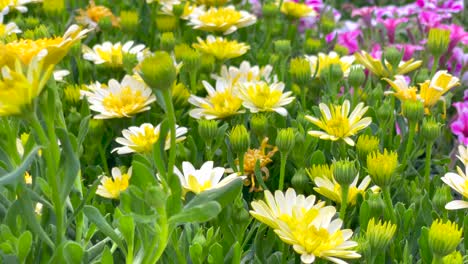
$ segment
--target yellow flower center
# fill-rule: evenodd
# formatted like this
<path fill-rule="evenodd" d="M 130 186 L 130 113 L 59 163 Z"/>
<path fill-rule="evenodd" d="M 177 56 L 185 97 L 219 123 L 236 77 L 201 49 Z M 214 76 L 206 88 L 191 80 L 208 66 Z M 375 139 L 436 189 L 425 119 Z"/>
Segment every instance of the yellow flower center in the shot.
<path fill-rule="evenodd" d="M 112 197 L 116 198 L 119 197 L 120 193 L 121 192 L 127 189 L 129 184 L 129 178 L 130 178 L 128 174 L 124 174 L 120 177 L 116 177 L 115 179 L 109 178 L 107 177 L 102 184 L 105 189 L 110 193 Z"/>
<path fill-rule="evenodd" d="M 101 48 L 96 48 L 96 52 L 99 56 L 101 58 L 111 65 L 112 66 L 116 67 L 117 66 L 121 66 L 123 63 L 123 55 L 122 48 L 121 44 L 116 46 L 112 46 L 110 52 L 109 50 L 105 50 Z"/>
<path fill-rule="evenodd" d="M 215 28 L 215 30 L 224 31 L 233 25 L 237 24 L 242 17 L 241 13 L 235 10 L 228 8 L 221 8 L 217 9 L 211 8 L 206 12 L 199 16 L 199 20 L 205 25 L 209 25 L 210 28 Z"/>
<path fill-rule="evenodd" d="M 217 92 L 209 98 L 211 105 L 207 104 L 201 106 L 209 113 L 217 116 L 223 118 L 234 114 L 238 111 L 241 106 L 242 102 L 240 99 L 233 95 L 229 89 L 222 92 Z"/>
<path fill-rule="evenodd" d="M 188 178 L 188 186 L 189 186 L 191 191 L 195 193 L 199 193 L 209 189 L 212 187 L 212 182 L 209 180 L 205 182 L 201 183 L 198 180 L 194 175 L 189 175 Z"/>
<path fill-rule="evenodd" d="M 6 44 L 6 49 L 8 53 L 16 55 L 20 59 L 22 63 L 26 65 L 30 63 L 33 57 L 37 55 L 40 51 L 49 47 L 58 45 L 63 42 L 63 37 L 56 37 L 54 38 L 46 38 L 35 40 L 28 39 L 24 39 Z"/>
<path fill-rule="evenodd" d="M 152 151 L 153 145 L 158 139 L 160 134 L 155 132 L 154 128 L 153 128 L 149 126 L 145 126 L 144 128 L 144 132 L 142 133 L 133 134 L 129 137 L 131 142 L 138 146 L 131 146 L 132 149 L 139 153 L 147 153 Z"/>
<path fill-rule="evenodd" d="M 362 193 L 362 191 L 358 190 L 356 187 L 352 186 L 349 187 L 349 188 L 347 200 L 348 204 L 354 205 L 356 202 L 356 198 L 358 193 Z M 341 186 L 337 183 L 335 183 L 334 188 L 334 193 L 337 194 L 340 200 L 340 205 L 342 202 L 342 196 Z"/>
<path fill-rule="evenodd" d="M 325 125 L 326 130 L 328 134 L 335 136 L 339 138 L 342 138 L 347 136 L 350 130 L 350 126 L 349 121 L 347 117 L 342 115 L 341 112 L 341 106 L 334 106 L 336 107 L 331 109 L 332 113 L 332 117 L 330 120 L 322 119 L 322 121 Z"/>
<path fill-rule="evenodd" d="M 253 104 L 258 108 L 266 110 L 270 110 L 278 104 L 281 98 L 283 92 L 276 90 L 272 90 L 267 83 L 255 83 L 257 84 L 250 85 L 247 90 L 247 93 Z"/>
<path fill-rule="evenodd" d="M 141 91 L 135 91 L 131 89 L 132 88 L 128 86 L 121 89 L 120 93 L 116 94 L 110 93 L 103 101 L 103 106 L 107 111 L 117 113 L 122 116 L 126 116 L 130 114 L 135 113 L 143 107 L 146 101 L 146 100 L 142 95 Z"/>
<path fill-rule="evenodd" d="M 290 226 L 292 228 L 294 237 L 299 241 L 299 244 L 304 247 L 306 252 L 314 254 L 316 256 L 320 256 L 322 252 L 334 249 L 340 245 L 344 242 L 343 235 L 341 230 L 337 231 L 333 234 L 330 234 L 327 229 L 323 228 L 317 228 L 313 225 L 303 228 L 297 228 Z M 296 227 L 301 227 L 306 225 L 298 226 Z"/>
<path fill-rule="evenodd" d="M 281 8 L 281 12 L 289 16 L 295 17 L 296 18 L 300 18 L 308 15 L 314 10 L 305 4 L 293 2 L 284 2 Z"/>

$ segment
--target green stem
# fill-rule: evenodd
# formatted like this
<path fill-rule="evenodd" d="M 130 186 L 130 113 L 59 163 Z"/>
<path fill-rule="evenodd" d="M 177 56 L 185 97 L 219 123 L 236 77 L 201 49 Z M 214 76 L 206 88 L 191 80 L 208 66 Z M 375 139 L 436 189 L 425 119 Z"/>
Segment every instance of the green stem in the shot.
<path fill-rule="evenodd" d="M 285 153 L 281 152 L 280 155 L 281 153 L 280 174 L 279 185 L 278 190 L 282 191 L 283 190 L 284 182 L 285 172 L 286 164 L 288 153 Z"/>
<path fill-rule="evenodd" d="M 155 227 L 156 230 L 160 229 L 160 232 L 154 236 L 149 248 L 147 248 L 148 252 L 142 262 L 144 264 L 153 264 L 157 262 L 162 255 L 166 247 L 168 241 L 169 235 L 169 226 L 167 220 L 167 216 L 165 208 L 161 208 L 158 212 L 159 216 L 159 220 Z"/>
<path fill-rule="evenodd" d="M 393 205 L 390 192 L 390 187 L 388 186 L 384 187 L 383 186 L 382 190 L 384 197 L 385 206 L 387 210 L 390 217 L 390 219 L 392 222 L 392 223 L 396 224 L 396 217 L 395 213 L 393 209 Z"/>
<path fill-rule="evenodd" d="M 442 264 L 443 262 L 443 258 L 440 256 L 436 254 L 433 255 L 432 264 Z"/>
<path fill-rule="evenodd" d="M 346 213 L 348 200 L 349 189 L 349 185 L 345 185 L 341 186 L 341 202 L 340 213 L 340 217 L 344 222 L 345 220 Z"/>
<path fill-rule="evenodd" d="M 239 167 L 240 175 L 244 175 L 244 157 L 245 153 L 240 153 L 239 155 L 238 153 Z"/>
<path fill-rule="evenodd" d="M 98 150 L 102 164 L 102 165 L 104 168 L 105 173 L 110 177 L 113 176 L 110 173 L 109 166 L 108 168 L 107 158 L 103 147 L 102 144 L 98 144 Z"/>
<path fill-rule="evenodd" d="M 434 56 L 434 59 L 431 71 L 431 77 L 433 77 L 437 69 L 439 64 L 440 56 Z"/>
<path fill-rule="evenodd" d="M 403 159 L 402 164 L 403 168 L 407 168 L 406 167 L 409 155 L 412 150 L 415 132 L 416 127 L 416 123 L 412 122 L 410 122 L 409 125 L 409 132 L 405 152 L 403 155 Z"/>
<path fill-rule="evenodd" d="M 197 72 L 196 70 L 192 70 L 189 72 L 190 84 L 192 93 L 196 94 L 197 91 L 196 87 L 197 81 Z"/>
<path fill-rule="evenodd" d="M 305 86 L 303 86 L 301 90 L 301 106 L 303 111 L 307 110 L 306 109 L 306 96 L 308 92 L 308 88 Z"/>
<path fill-rule="evenodd" d="M 289 245 L 283 242 L 282 254 L 281 263 L 282 264 L 286 264 L 287 262 L 287 257 L 289 253 Z"/>
<path fill-rule="evenodd" d="M 430 178 L 431 160 L 431 156 L 432 152 L 433 142 L 428 142 L 426 146 L 426 156 L 425 161 L 424 180 L 424 185 L 427 191 L 429 192 L 430 184 Z"/>
<path fill-rule="evenodd" d="M 170 179 L 170 177 L 172 177 L 175 164 L 176 152 L 176 121 L 174 109 L 171 96 L 171 89 L 167 89 L 163 91 L 163 94 L 164 100 L 166 107 L 166 111 L 170 129 L 170 145 L 168 165 L 167 174 L 167 179 Z M 170 182 L 169 180 L 167 181 Z"/>

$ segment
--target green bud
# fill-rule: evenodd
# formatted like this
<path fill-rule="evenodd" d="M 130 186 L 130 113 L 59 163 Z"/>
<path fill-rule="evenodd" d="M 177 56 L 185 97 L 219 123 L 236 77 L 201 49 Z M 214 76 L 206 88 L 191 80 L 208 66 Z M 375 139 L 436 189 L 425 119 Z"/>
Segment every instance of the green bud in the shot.
<path fill-rule="evenodd" d="M 373 217 L 369 222 L 367 227 L 366 236 L 368 242 L 371 250 L 371 252 L 381 252 L 386 250 L 392 239 L 395 233 L 396 229 L 396 225 L 389 222 L 383 222 L 379 221 L 377 224 Z"/>
<path fill-rule="evenodd" d="M 248 149 L 250 145 L 250 139 L 249 134 L 247 130 L 244 125 L 236 125 L 232 130 L 229 136 L 230 141 L 233 152 L 239 155 L 245 153 Z"/>
<path fill-rule="evenodd" d="M 123 66 L 126 72 L 130 74 L 134 73 L 133 72 L 133 70 L 138 63 L 137 55 L 129 53 L 124 53 L 122 59 Z"/>
<path fill-rule="evenodd" d="M 252 116 L 250 122 L 250 127 L 252 131 L 257 137 L 261 139 L 262 138 L 266 135 L 268 128 L 268 120 L 266 116 L 262 114 L 256 114 Z"/>
<path fill-rule="evenodd" d="M 331 64 L 327 67 L 321 70 L 319 74 L 320 74 L 320 79 L 326 82 L 327 83 L 336 83 L 340 82 L 343 78 L 343 72 L 340 65 L 338 64 L 332 63 L 334 64 Z"/>
<path fill-rule="evenodd" d="M 273 4 L 265 4 L 264 6 L 263 4 L 262 11 L 263 17 L 266 19 L 272 19 L 276 18 L 279 13 L 279 11 L 277 5 Z"/>
<path fill-rule="evenodd" d="M 353 161 L 345 160 L 338 160 L 340 161 L 335 161 L 333 164 L 333 172 L 334 178 L 340 185 L 341 186 L 348 186 L 353 182 L 356 177 L 358 173 L 358 172 Z"/>
<path fill-rule="evenodd" d="M 295 58 L 290 61 L 290 66 L 289 71 L 294 82 L 298 84 L 303 86 L 308 84 L 311 80 L 311 70 L 309 61 L 304 58 L 303 58 L 297 57 L 299 58 Z"/>
<path fill-rule="evenodd" d="M 434 118 L 426 119 L 426 117 L 423 121 L 422 128 L 421 132 L 424 139 L 428 142 L 433 142 L 440 136 L 441 132 L 441 126 L 443 125 L 434 120 Z"/>
<path fill-rule="evenodd" d="M 209 145 L 212 141 L 212 140 L 216 138 L 218 130 L 218 122 L 214 120 L 199 119 L 198 124 L 198 132 L 202 139 L 206 140 Z"/>
<path fill-rule="evenodd" d="M 381 153 L 378 151 L 368 154 L 367 159 L 367 170 L 373 182 L 377 185 L 382 188 L 390 186 L 394 179 L 394 175 L 398 166 L 398 156 L 396 152 L 392 151 L 389 152 L 385 149 L 383 153 Z"/>
<path fill-rule="evenodd" d="M 24 22 L 24 28 L 27 29 L 33 29 L 40 25 L 41 21 L 38 18 L 34 17 L 29 17 L 22 19 L 18 19 L 22 22 L 16 22 L 19 27 L 22 28 L 20 25 L 23 24 L 23 20 Z M 16 21 L 18 21 L 17 19 Z"/>
<path fill-rule="evenodd" d="M 403 53 L 399 51 L 396 48 L 392 47 L 388 47 L 390 48 L 386 48 L 384 52 L 384 57 L 386 61 L 388 61 L 393 68 L 393 69 L 397 69 L 400 62 L 403 56 Z"/>
<path fill-rule="evenodd" d="M 175 109 L 179 109 L 185 107 L 188 103 L 188 99 L 190 96 L 190 92 L 187 88 L 183 83 L 177 83 L 177 84 L 173 86 L 172 94 L 172 98 Z"/>
<path fill-rule="evenodd" d="M 354 66 L 352 66 L 348 77 L 348 82 L 351 86 L 355 88 L 359 87 L 363 85 L 366 79 L 365 73 L 362 67 Z M 358 91 L 353 91 L 356 92 Z"/>
<path fill-rule="evenodd" d="M 274 42 L 274 50 L 280 54 L 284 57 L 286 57 L 290 55 L 292 50 L 290 40 L 278 40 Z"/>
<path fill-rule="evenodd" d="M 192 242 L 192 244 L 198 244 L 202 246 L 203 247 L 205 245 L 206 241 L 206 239 L 203 233 L 203 229 L 201 229 L 203 228 L 199 229 L 197 233 L 193 239 Z"/>
<path fill-rule="evenodd" d="M 167 52 L 159 51 L 154 53 L 154 55 L 147 57 L 141 62 L 140 75 L 147 85 L 154 89 L 161 90 L 166 90 L 171 89 L 176 79 L 177 75 L 176 67 L 174 66 L 174 62 L 171 57 Z"/>
<path fill-rule="evenodd" d="M 80 100 L 81 95 L 80 94 L 81 87 L 78 85 L 73 85 L 69 84 L 63 88 L 63 98 L 65 102 L 72 104 L 76 104 L 81 101 Z"/>
<path fill-rule="evenodd" d="M 407 118 L 409 122 L 418 122 L 422 120 L 424 116 L 424 106 L 422 102 L 418 101 L 407 100 L 403 102 L 402 108 L 402 112 L 403 116 Z"/>
<path fill-rule="evenodd" d="M 432 202 L 435 208 L 440 212 L 444 212 L 446 211 L 445 206 L 447 203 L 453 200 L 450 189 L 447 185 L 443 185 L 442 187 L 437 188 L 435 193 L 432 199 Z"/>
<path fill-rule="evenodd" d="M 374 136 L 364 135 L 360 135 L 358 138 L 356 145 L 356 150 L 358 154 L 358 156 L 360 160 L 365 162 L 368 154 L 373 152 L 379 149 L 379 147 L 380 141 L 378 137 Z"/>
<path fill-rule="evenodd" d="M 167 51 L 168 52 L 172 52 L 173 48 L 174 50 L 175 42 L 175 38 L 172 32 L 165 32 L 161 34 L 160 43 L 161 50 Z"/>
<path fill-rule="evenodd" d="M 383 215 L 385 208 L 385 203 L 382 198 L 380 194 L 376 193 L 370 193 L 368 197 L 367 202 L 369 206 L 369 209 L 372 214 L 372 215 L 377 216 Z"/>
<path fill-rule="evenodd" d="M 215 57 L 211 55 L 207 54 L 204 54 L 201 58 L 201 70 L 207 73 L 211 73 L 214 71 L 215 63 Z"/>
<path fill-rule="evenodd" d="M 424 83 L 425 81 L 430 79 L 430 74 L 428 69 L 424 68 L 423 68 L 419 70 L 415 77 L 414 82 L 417 83 Z"/>
<path fill-rule="evenodd" d="M 394 109 L 392 108 L 390 103 L 386 100 L 385 100 L 383 104 L 380 105 L 376 112 L 377 120 L 378 118 L 379 123 L 384 124 L 388 122 L 393 116 L 394 112 Z"/>
<path fill-rule="evenodd" d="M 293 176 L 291 180 L 291 183 L 294 189 L 299 193 L 303 193 L 310 182 L 310 180 L 306 173 L 304 168 L 300 168 L 302 169 L 297 170 Z"/>
<path fill-rule="evenodd" d="M 276 65 L 276 64 L 279 60 L 280 58 L 278 54 L 272 54 L 269 59 L 269 64 L 272 65 Z"/>
<path fill-rule="evenodd" d="M 23 32 L 22 37 L 25 39 L 30 39 L 34 40 L 35 38 L 34 30 L 27 30 Z"/>
<path fill-rule="evenodd" d="M 34 39 L 48 38 L 50 37 L 50 33 L 48 29 L 45 25 L 40 25 L 34 29 Z"/>
<path fill-rule="evenodd" d="M 340 56 L 344 56 L 349 54 L 349 49 L 347 47 L 337 44 L 336 43 L 333 49 L 333 51 L 335 51 Z"/>
<path fill-rule="evenodd" d="M 110 16 L 106 16 L 99 19 L 98 24 L 99 29 L 103 31 L 109 31 L 111 30 L 113 26 L 112 22 L 112 18 Z"/>
<path fill-rule="evenodd" d="M 321 51 L 322 47 L 323 49 L 324 44 L 322 40 L 309 38 L 305 40 L 304 46 L 304 50 L 306 54 L 316 54 Z"/>
<path fill-rule="evenodd" d="M 184 12 L 185 8 L 185 3 L 179 3 L 181 4 L 177 4 L 173 6 L 173 12 L 174 16 L 179 17 L 181 17 Z"/>
<path fill-rule="evenodd" d="M 188 50 L 182 54 L 182 60 L 184 64 L 185 69 L 186 69 L 189 71 L 198 71 L 198 70 L 201 66 L 201 55 L 198 51 L 191 49 L 189 50 Z"/>
<path fill-rule="evenodd" d="M 464 262 L 462 254 L 458 251 L 454 251 L 454 252 L 444 257 L 442 261 L 443 263 L 444 264 L 463 264 Z"/>
<path fill-rule="evenodd" d="M 139 22 L 138 12 L 134 11 L 121 11 L 120 16 L 120 24 L 122 31 L 128 33 L 132 33 L 136 32 L 139 26 L 140 20 Z"/>
<path fill-rule="evenodd" d="M 429 33 L 427 41 L 427 47 L 430 53 L 435 57 L 439 57 L 444 53 L 446 52 L 450 41 L 450 34 L 451 34 L 450 30 L 446 29 L 436 28 L 430 28 Z"/>
<path fill-rule="evenodd" d="M 276 140 L 276 146 L 278 147 L 279 151 L 286 154 L 290 152 L 294 147 L 295 143 L 295 134 L 293 129 L 291 128 L 287 128 L 285 129 L 281 129 L 278 133 Z"/>
<path fill-rule="evenodd" d="M 179 44 L 174 47 L 174 54 L 177 61 L 181 61 L 185 53 L 192 51 L 192 48 L 188 45 L 184 43 L 180 44 Z"/>
<path fill-rule="evenodd" d="M 159 31 L 164 32 L 170 32 L 174 31 L 177 25 L 177 19 L 175 16 L 162 14 L 161 15 L 157 15 L 155 21 L 156 19 L 156 27 Z"/>
<path fill-rule="evenodd" d="M 452 223 L 449 219 L 445 223 L 440 219 L 436 219 L 432 224 L 429 230 L 428 241 L 429 246 L 432 250 L 434 256 L 444 257 L 450 254 L 455 251 L 462 238 L 462 231 L 455 222 Z"/>
<path fill-rule="evenodd" d="M 320 24 L 322 32 L 323 33 L 326 35 L 330 33 L 334 30 L 336 25 L 333 17 L 329 16 L 322 16 L 320 20 Z"/>

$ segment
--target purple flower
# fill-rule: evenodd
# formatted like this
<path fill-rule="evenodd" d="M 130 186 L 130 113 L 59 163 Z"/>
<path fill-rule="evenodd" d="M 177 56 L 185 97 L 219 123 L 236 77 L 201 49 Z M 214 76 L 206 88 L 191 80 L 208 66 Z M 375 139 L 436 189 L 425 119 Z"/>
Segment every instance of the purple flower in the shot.
<path fill-rule="evenodd" d="M 383 24 L 385 27 L 387 31 L 387 35 L 390 43 L 394 43 L 395 39 L 395 33 L 396 29 L 400 24 L 408 22 L 408 18 L 388 18 L 384 19 L 378 18 L 377 20 L 378 22 Z"/>
<path fill-rule="evenodd" d="M 453 104 L 453 106 L 457 109 L 458 115 L 457 119 L 450 125 L 453 135 L 454 133 L 457 137 L 458 135 L 458 140 L 465 145 L 468 145 L 468 101 L 463 101 L 465 102 L 458 102 Z"/>
<path fill-rule="evenodd" d="M 421 8 L 424 9 L 432 10 L 436 10 L 442 13 L 446 12 L 457 13 L 463 10 L 464 7 L 463 0 L 446 0 L 442 1 L 438 0 L 416 0 L 416 5 Z"/>
<path fill-rule="evenodd" d="M 414 52 L 424 50 L 424 47 L 419 45 L 407 44 L 395 44 L 394 46 L 399 50 L 401 51 L 404 50 L 403 59 L 404 60 L 406 61 L 411 59 L 413 57 L 414 53 Z"/>
<path fill-rule="evenodd" d="M 434 27 L 438 27 L 442 21 L 450 18 L 452 16 L 449 14 L 440 14 L 436 12 L 430 11 L 423 11 L 419 13 L 418 18 L 419 22 L 428 29 Z"/>
<path fill-rule="evenodd" d="M 349 31 L 348 32 L 338 33 L 337 40 L 337 44 L 341 45 L 347 48 L 348 49 L 350 54 L 352 54 L 360 50 L 358 41 L 358 37 L 362 36 L 362 32 L 359 28 L 355 30 Z"/>

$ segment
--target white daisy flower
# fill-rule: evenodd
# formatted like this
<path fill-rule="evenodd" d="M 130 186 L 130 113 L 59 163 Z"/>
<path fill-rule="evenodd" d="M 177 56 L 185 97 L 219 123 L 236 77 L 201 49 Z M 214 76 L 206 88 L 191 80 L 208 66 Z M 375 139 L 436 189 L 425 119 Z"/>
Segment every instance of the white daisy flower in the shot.
<path fill-rule="evenodd" d="M 134 41 L 128 41 L 122 46 L 120 42 L 113 44 L 110 42 L 104 42 L 102 45 L 100 44 L 95 45 L 92 49 L 86 46 L 83 46 L 83 58 L 96 64 L 103 64 L 112 67 L 122 67 L 124 62 L 124 56 L 129 55 L 134 55 L 139 63 L 150 53 L 145 49 L 145 45 L 139 44 L 134 46 Z"/>

